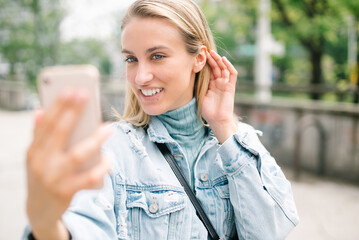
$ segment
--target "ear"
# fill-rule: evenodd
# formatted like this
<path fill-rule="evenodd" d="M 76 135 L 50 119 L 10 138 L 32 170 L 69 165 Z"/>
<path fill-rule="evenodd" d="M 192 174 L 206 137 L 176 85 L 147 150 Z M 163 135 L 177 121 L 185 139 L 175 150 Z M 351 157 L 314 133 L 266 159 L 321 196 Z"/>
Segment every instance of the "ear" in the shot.
<path fill-rule="evenodd" d="M 203 45 L 202 45 L 199 52 L 195 58 L 194 64 L 193 66 L 193 70 L 196 74 L 197 73 L 202 70 L 204 66 L 205 66 L 207 61 L 207 57 L 206 53 L 207 51 L 207 47 Z"/>

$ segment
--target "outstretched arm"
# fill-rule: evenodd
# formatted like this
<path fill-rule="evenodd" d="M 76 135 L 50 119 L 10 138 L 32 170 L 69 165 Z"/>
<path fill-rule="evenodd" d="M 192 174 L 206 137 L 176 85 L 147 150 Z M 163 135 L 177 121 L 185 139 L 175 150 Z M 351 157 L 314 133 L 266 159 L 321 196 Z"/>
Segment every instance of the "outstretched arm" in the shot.
<path fill-rule="evenodd" d="M 82 94 L 78 92 L 69 90 L 60 96 L 48 111 L 38 113 L 35 120 L 34 138 L 32 143 L 27 152 L 27 187 L 28 191 L 27 202 L 27 213 L 33 234 L 36 239 L 69 239 L 69 234 L 62 220 L 62 216 L 68 207 L 75 193 L 81 189 L 101 187 L 104 175 L 109 171 L 109 163 L 103 158 L 86 169 L 84 167 L 93 156 L 100 153 L 101 146 L 110 133 L 109 129 L 105 127 L 100 128 L 91 136 L 69 149 L 65 149 L 66 144 L 71 133 L 75 126 L 88 99 L 86 93 Z"/>

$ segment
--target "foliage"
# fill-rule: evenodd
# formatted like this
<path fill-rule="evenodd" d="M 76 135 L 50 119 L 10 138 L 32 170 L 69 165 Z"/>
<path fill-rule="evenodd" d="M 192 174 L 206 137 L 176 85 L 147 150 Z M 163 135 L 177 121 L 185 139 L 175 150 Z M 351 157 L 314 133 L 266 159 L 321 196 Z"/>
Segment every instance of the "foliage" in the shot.
<path fill-rule="evenodd" d="M 28 8 L 27 11 L 18 11 L 24 7 L 21 1 L 12 1 L 0 0 L 0 52 L 3 58 L 9 62 L 10 66 L 10 74 L 13 75 L 15 74 L 15 70 L 16 64 L 27 58 L 32 53 L 31 46 L 33 45 L 34 37 L 32 33 L 34 30 L 33 18 Z"/>
<path fill-rule="evenodd" d="M 275 66 L 278 71 L 276 81 L 292 85 L 325 84 L 333 84 L 342 87 L 350 84 L 343 85 L 343 81 L 348 83 L 349 75 L 347 60 L 348 45 L 347 26 L 347 19 L 350 14 L 356 16 L 357 23 L 356 27 L 359 32 L 359 1 L 347 0 L 272 0 L 271 20 L 272 32 L 275 40 L 286 43 L 286 54 L 282 57 L 272 57 Z M 245 67 L 247 72 L 252 71 L 253 57 L 246 57 L 240 54 L 240 46 L 253 45 L 255 41 L 256 15 L 259 1 L 238 0 L 218 1 L 202 0 L 200 4 L 210 24 L 216 38 L 220 54 L 228 55 L 222 48 L 230 52 L 237 67 Z M 320 94 L 312 93 L 311 98 L 319 100 Z"/>
<path fill-rule="evenodd" d="M 346 9 L 344 4 L 338 0 L 321 0 L 323 1 L 311 0 L 298 1 L 292 0 L 273 0 L 273 9 L 272 13 L 273 27 L 273 32 L 277 39 L 284 41 L 287 45 L 300 44 L 306 52 L 311 65 L 310 72 L 311 70 L 310 81 L 311 84 L 322 84 L 325 80 L 329 80 L 323 72 L 323 57 L 329 54 L 336 54 L 335 59 L 337 64 L 337 75 L 341 76 L 345 75 L 345 68 L 342 67 L 346 57 L 342 54 L 346 36 L 342 29 L 345 24 L 345 19 Z M 319 94 L 312 92 L 312 99 L 319 99 Z"/>
<path fill-rule="evenodd" d="M 59 38 L 60 37 L 59 26 L 64 14 L 59 1 L 53 0 L 13 0 L 15 1 L 0 0 L 0 52 L 2 57 L 10 64 L 9 79 L 19 79 L 19 73 L 25 74 L 25 78 L 30 79 L 31 83 L 35 81 L 36 75 L 41 67 L 55 63 L 57 59 Z"/>
<path fill-rule="evenodd" d="M 255 40 L 255 25 L 257 1 L 245 0 L 238 1 L 238 0 L 217 1 L 209 0 L 201 0 L 199 4 L 205 15 L 214 37 L 217 47 L 218 53 L 227 57 L 236 67 L 238 71 L 240 79 L 244 80 L 253 79 L 253 60 L 252 56 L 246 56 L 242 54 L 241 55 L 240 46 L 248 43 L 253 44 Z"/>
<path fill-rule="evenodd" d="M 236 54 L 238 44 L 253 42 L 255 39 L 255 28 L 254 28 L 256 12 L 256 1 L 242 0 L 239 5 L 238 0 L 218 1 L 213 1 L 205 0 L 200 3 L 201 7 L 205 13 L 207 19 L 214 36 L 218 49 L 219 53 L 230 56 L 229 52 Z"/>
<path fill-rule="evenodd" d="M 61 42 L 60 37 L 60 25 L 66 13 L 61 1 L 55 0 L 15 0 L 11 1 L 5 0 L 0 0 L 0 55 L 2 59 L 9 63 L 10 69 L 8 79 L 19 80 L 23 78 L 29 81 L 31 85 L 36 85 L 36 77 L 41 68 L 45 66 L 64 64 L 92 64 L 97 66 L 103 74 L 109 74 L 111 70 L 111 64 L 104 43 L 99 40 L 92 39 L 78 40 L 73 40 L 70 42 Z"/>
<path fill-rule="evenodd" d="M 99 68 L 100 72 L 105 75 L 109 75 L 111 72 L 111 63 L 109 57 L 105 48 L 105 45 L 103 41 L 95 39 L 85 39 L 83 40 L 75 39 L 71 41 L 63 43 L 59 46 L 60 50 L 59 58 L 57 64 L 61 64 L 65 65 L 70 64 L 90 64 L 94 65 Z"/>

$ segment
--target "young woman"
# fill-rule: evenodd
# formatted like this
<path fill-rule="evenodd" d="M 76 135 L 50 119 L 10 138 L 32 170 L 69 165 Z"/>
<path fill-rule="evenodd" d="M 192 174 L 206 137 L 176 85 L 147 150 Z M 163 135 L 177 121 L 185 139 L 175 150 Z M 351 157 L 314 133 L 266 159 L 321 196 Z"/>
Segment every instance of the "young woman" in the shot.
<path fill-rule="evenodd" d="M 60 97 L 49 111 L 37 114 L 33 142 L 28 151 L 27 163 L 28 187 L 27 212 L 31 224 L 23 236 L 42 239 L 208 239 L 208 232 L 198 217 L 193 206 L 176 177 L 155 143 L 165 143 L 176 161 L 221 239 L 284 239 L 293 227 L 298 223 L 298 219 L 290 185 L 274 160 L 260 142 L 255 131 L 251 126 L 237 121 L 233 114 L 235 89 L 237 72 L 227 59 L 217 54 L 210 30 L 202 13 L 192 0 L 138 0 L 131 5 L 123 21 L 122 30 L 122 51 L 125 59 L 128 85 L 123 121 L 99 128 L 92 136 L 65 152 L 64 147 L 87 99 L 86 94 L 68 90 Z M 89 169 L 83 171 L 83 167 L 92 156 L 100 151 L 101 147 L 104 157 Z M 102 186 L 99 190 L 83 190 Z"/>

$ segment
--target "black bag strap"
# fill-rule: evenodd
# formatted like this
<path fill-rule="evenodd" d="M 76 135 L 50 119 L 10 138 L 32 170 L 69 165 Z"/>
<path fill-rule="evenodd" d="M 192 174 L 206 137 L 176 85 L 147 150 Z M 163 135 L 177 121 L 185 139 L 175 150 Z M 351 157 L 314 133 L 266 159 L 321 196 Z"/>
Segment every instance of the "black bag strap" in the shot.
<path fill-rule="evenodd" d="M 168 163 L 181 184 L 183 186 L 186 193 L 193 205 L 196 210 L 196 212 L 198 216 L 205 226 L 212 240 L 220 240 L 220 238 L 214 228 L 196 196 L 187 181 L 179 167 L 173 156 L 170 152 L 165 143 L 157 143 L 156 141 L 156 144 Z"/>

